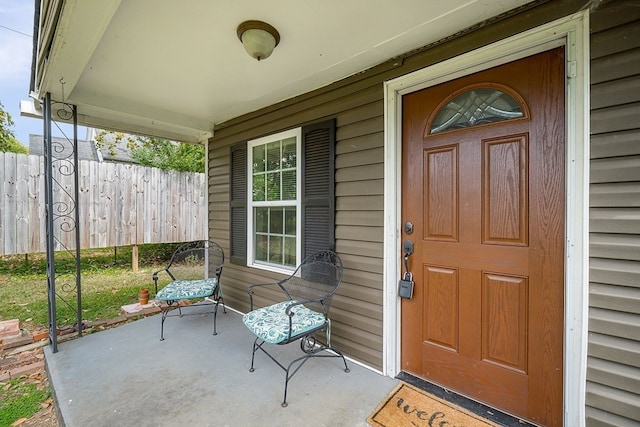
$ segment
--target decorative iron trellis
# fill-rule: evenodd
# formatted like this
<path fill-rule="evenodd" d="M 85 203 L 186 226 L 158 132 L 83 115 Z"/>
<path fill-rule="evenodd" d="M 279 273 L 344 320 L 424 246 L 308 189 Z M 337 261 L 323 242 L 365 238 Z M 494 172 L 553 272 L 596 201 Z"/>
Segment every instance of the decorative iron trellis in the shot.
<path fill-rule="evenodd" d="M 49 338 L 53 353 L 58 352 L 57 345 L 58 332 L 57 307 L 58 300 L 71 309 L 75 310 L 76 320 L 73 327 L 81 338 L 83 329 L 81 296 L 81 281 L 79 211 L 78 201 L 79 197 L 79 186 L 78 181 L 79 165 L 78 161 L 77 114 L 76 106 L 62 102 L 52 101 L 48 92 L 44 100 L 44 143 L 45 165 L 45 194 L 46 216 L 48 314 L 49 322 Z M 56 254 L 67 252 L 75 261 L 75 269 L 71 271 L 62 271 L 56 268 Z M 74 176 L 74 189 L 66 188 L 54 177 L 54 168 L 59 175 Z M 53 122 L 63 135 L 66 141 L 53 143 L 51 128 Z M 64 233 L 75 233 L 75 248 L 69 248 L 60 236 Z M 57 123 L 61 121 L 73 123 L 73 135 L 70 139 Z M 62 285 L 56 290 L 57 278 Z M 71 301 L 75 298 L 75 304 Z"/>

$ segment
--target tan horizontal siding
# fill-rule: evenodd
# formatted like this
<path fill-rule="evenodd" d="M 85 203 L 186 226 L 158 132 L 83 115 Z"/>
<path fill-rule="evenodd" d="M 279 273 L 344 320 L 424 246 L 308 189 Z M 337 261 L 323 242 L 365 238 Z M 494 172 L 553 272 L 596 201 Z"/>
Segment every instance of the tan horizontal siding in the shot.
<path fill-rule="evenodd" d="M 594 283 L 590 283 L 590 306 L 605 309 L 621 311 L 640 315 L 640 287 L 617 286 L 608 284 Z M 637 321 L 640 319 L 633 319 Z"/>
<path fill-rule="evenodd" d="M 635 234 L 640 234 L 640 210 L 631 208 L 592 208 L 590 211 L 590 231 L 598 233 L 612 233 Z"/>
<path fill-rule="evenodd" d="M 350 226 L 336 226 L 336 237 L 338 237 L 338 241 L 343 239 L 352 240 L 358 240 L 364 243 L 382 243 L 384 239 L 384 231 L 382 226 L 378 227 Z"/>
<path fill-rule="evenodd" d="M 590 50 L 592 58 L 598 58 L 633 49 L 637 46 L 637 40 L 640 39 L 640 26 L 635 22 L 629 22 L 596 34 L 592 37 L 591 42 Z"/>
<path fill-rule="evenodd" d="M 632 182 L 637 181 L 640 173 L 640 155 L 636 156 L 628 156 L 591 160 L 591 183 L 604 183 L 609 182 L 613 183 L 624 182 Z"/>
<path fill-rule="evenodd" d="M 590 263 L 590 274 L 589 278 L 591 282 L 604 283 L 625 286 L 640 287 L 640 263 L 632 261 L 613 259 L 591 258 Z"/>
<path fill-rule="evenodd" d="M 595 383 L 591 382 L 587 383 L 586 401 L 587 405 L 597 407 L 604 407 L 609 408 L 609 411 L 626 418 L 633 419 L 637 419 L 640 412 L 640 399 L 638 399 L 636 393 L 632 393 Z"/>
<path fill-rule="evenodd" d="M 363 121 L 350 124 L 343 127 L 339 127 L 337 131 L 337 136 L 338 140 L 353 138 L 363 135 L 368 135 L 378 133 L 384 131 L 384 117 L 374 117 Z"/>
<path fill-rule="evenodd" d="M 215 217 L 218 221 L 222 221 L 225 223 L 221 224 L 220 225 L 222 229 L 228 223 L 230 215 L 228 210 L 219 210 L 221 211 L 217 212 Z"/>
<path fill-rule="evenodd" d="M 640 182 L 631 182 L 629 183 L 618 183 L 596 184 L 591 184 L 590 201 L 590 207 L 640 207 Z"/>
<path fill-rule="evenodd" d="M 379 274 L 370 272 L 366 272 L 355 270 L 348 270 L 344 272 L 343 278 L 343 282 L 356 284 L 374 289 L 380 289 L 377 284 L 382 280 L 382 276 Z"/>
<path fill-rule="evenodd" d="M 589 311 L 589 331 L 606 334 L 626 339 L 640 341 L 640 316 L 636 314 L 591 307 Z"/>
<path fill-rule="evenodd" d="M 379 304 L 382 300 L 382 290 L 364 286 L 358 285 L 351 283 L 345 282 L 341 289 L 340 295 L 344 298 L 354 299 L 368 303 L 375 304 Z"/>
<path fill-rule="evenodd" d="M 381 260 L 377 258 L 345 254 L 342 257 L 343 262 L 349 265 L 351 270 L 357 270 L 361 271 L 377 273 L 382 274 L 383 270 L 383 266 Z"/>
<path fill-rule="evenodd" d="M 383 220 L 384 215 L 382 211 L 361 211 L 341 211 L 336 214 L 336 225 L 351 225 L 355 226 L 359 225 L 368 226 L 378 226 Z"/>
<path fill-rule="evenodd" d="M 608 234 L 592 233 L 590 236 L 590 253 L 591 257 L 604 258 L 623 259 L 640 261 L 640 240 L 635 235 L 621 234 Z"/>
<path fill-rule="evenodd" d="M 339 155 L 377 148 L 383 146 L 384 138 L 384 132 L 376 132 L 378 133 L 367 134 L 367 135 L 344 139 L 338 142 L 336 146 L 336 154 Z"/>
<path fill-rule="evenodd" d="M 337 295 L 333 304 L 339 314 L 342 309 L 343 317 L 342 315 L 343 323 L 358 325 L 359 328 L 364 329 L 371 333 L 380 333 L 380 339 L 382 331 L 382 326 L 380 322 L 382 321 L 382 312 L 379 307 L 380 302 L 370 303 L 365 301 L 348 298 L 341 298 Z M 372 323 L 376 325 L 376 328 L 371 327 Z M 348 318 L 353 321 L 343 321 Z M 338 319 L 342 318 L 338 315 Z"/>
<path fill-rule="evenodd" d="M 346 210 L 344 211 L 351 210 L 359 211 L 366 210 L 383 210 L 383 196 L 370 196 L 361 196 L 341 197 L 337 198 L 336 205 L 337 211 Z"/>
<path fill-rule="evenodd" d="M 371 180 L 364 182 L 360 181 L 354 182 L 341 182 L 336 184 L 336 197 L 364 195 L 379 195 L 383 194 L 384 181 L 380 178 L 375 180 Z"/>
<path fill-rule="evenodd" d="M 211 182 L 209 184 L 209 192 L 213 195 L 224 194 L 228 188 L 228 183 L 220 184 L 215 184 Z"/>
<path fill-rule="evenodd" d="M 612 49 L 611 37 L 602 36 L 605 32 L 630 23 L 637 25 L 636 21 L 640 20 L 640 8 L 634 7 L 628 8 L 629 3 L 633 4 L 634 0 L 630 1 L 617 1 L 595 10 L 590 23 L 590 29 L 593 34 L 591 38 L 592 48 L 598 44 L 600 40 L 605 39 L 609 41 L 604 45 L 606 47 L 601 50 L 600 55 L 606 55 L 607 49 Z"/>
<path fill-rule="evenodd" d="M 614 426 L 637 425 L 640 421 L 640 143 L 640 23 L 640 8 L 627 1 L 602 2 L 592 12 L 590 49 L 591 59 L 591 122 L 590 214 L 589 317 L 588 321 L 589 335 L 587 369 L 586 420 L 588 426 Z"/>
<path fill-rule="evenodd" d="M 228 185 L 229 175 L 229 165 L 227 164 L 226 165 L 213 169 L 209 171 L 210 185 Z M 227 163 L 229 161 L 229 156 L 225 155 Z M 211 187 L 210 190 L 211 192 Z"/>
<path fill-rule="evenodd" d="M 595 110 L 591 112 L 591 132 L 595 134 L 619 131 L 623 131 L 637 128 L 640 121 L 640 101 L 632 104 L 627 104 Z M 640 54 L 637 59 L 640 63 Z"/>
<path fill-rule="evenodd" d="M 632 77 L 606 82 L 592 86 L 591 91 L 592 102 L 591 109 L 598 109 L 610 107 L 628 103 L 632 103 L 640 101 L 640 78 Z"/>
<path fill-rule="evenodd" d="M 346 169 L 337 169 L 335 178 L 337 183 L 343 182 L 366 181 L 373 179 L 380 179 L 384 178 L 384 165 L 382 164 L 376 164 L 365 166 L 353 167 Z"/>
<path fill-rule="evenodd" d="M 369 150 L 338 155 L 336 158 L 336 168 L 347 168 L 356 166 L 369 165 L 379 163 L 383 156 L 383 149 L 381 146 L 380 148 Z"/>
<path fill-rule="evenodd" d="M 377 367 L 381 369 L 383 359 L 382 358 L 382 353 L 375 348 L 369 347 L 338 335 L 339 336 L 332 336 L 332 345 L 337 348 L 345 354 L 356 358 L 361 362 L 373 367 Z M 353 335 L 358 336 L 359 331 L 355 330 L 350 331 Z M 381 343 L 375 346 L 377 347 L 381 347 Z"/>
<path fill-rule="evenodd" d="M 587 374 L 589 380 L 603 385 L 630 392 L 634 392 L 640 389 L 640 371 L 628 365 L 621 365 L 605 360 L 594 358 L 589 358 L 589 368 Z"/>
<path fill-rule="evenodd" d="M 621 156 L 627 156 L 640 155 L 640 144 L 637 143 L 640 141 L 640 130 L 636 129 L 631 131 L 613 133 L 609 134 L 595 135 L 591 136 L 591 158 L 596 159 Z"/>
<path fill-rule="evenodd" d="M 351 254 L 365 256 L 376 257 L 380 259 L 380 262 L 382 262 L 383 252 L 383 243 L 374 243 L 370 242 L 366 245 L 362 245 L 361 241 L 354 241 L 342 239 L 336 243 L 337 251 L 343 254 Z"/>
<path fill-rule="evenodd" d="M 339 296 L 336 296 L 332 304 L 332 322 L 336 322 L 335 326 L 339 329 L 341 324 L 343 330 L 348 330 L 349 327 L 354 327 L 377 336 L 377 338 L 370 337 L 365 339 L 360 338 L 360 342 L 364 342 L 368 341 L 372 343 L 378 342 L 382 332 L 382 317 L 374 304 L 369 303 Z M 358 338 L 352 338 L 358 342 Z M 348 337 L 348 333 L 343 335 Z"/>
<path fill-rule="evenodd" d="M 208 222 L 210 228 L 221 229 L 225 227 L 225 226 L 228 222 L 228 217 L 226 220 L 223 218 L 218 219 L 220 220 L 210 220 L 209 223 Z"/>
<path fill-rule="evenodd" d="M 632 366 L 636 368 L 640 368 L 640 344 L 636 341 L 593 332 L 589 333 L 589 341 L 588 352 L 589 356 L 595 357 L 624 365 Z"/>
<path fill-rule="evenodd" d="M 334 298 L 334 343 L 340 343 L 345 352 L 352 352 L 362 361 L 378 368 L 382 367 L 382 258 L 383 200 L 384 185 L 382 180 L 384 156 L 383 149 L 383 106 L 381 100 L 343 114 L 338 119 L 336 155 L 336 249 L 347 247 L 347 252 L 341 253 L 345 268 L 341 294 Z M 356 245 L 365 254 L 353 253 Z M 380 349 L 374 353 L 371 349 Z"/>
<path fill-rule="evenodd" d="M 381 330 L 374 333 L 370 333 L 365 329 L 360 329 L 351 325 L 347 325 L 337 322 L 332 322 L 331 340 L 333 345 L 337 348 L 342 348 L 336 344 L 339 340 L 349 341 L 352 346 L 358 346 L 369 349 L 378 347 L 382 344 L 380 338 L 381 334 Z M 365 355 L 367 352 L 363 352 Z"/>
<path fill-rule="evenodd" d="M 586 412 L 586 424 L 591 427 L 637 427 L 637 422 L 628 418 L 621 417 L 614 414 L 590 407 L 587 407 Z"/>
<path fill-rule="evenodd" d="M 636 49 L 596 59 L 591 61 L 591 83 L 596 84 L 607 81 L 614 80 L 640 74 L 640 50 Z"/>
<path fill-rule="evenodd" d="M 341 129 L 342 137 L 338 140 L 342 140 L 347 138 L 352 125 L 365 126 L 373 126 L 373 129 L 377 129 L 379 125 L 372 125 L 379 121 L 380 117 L 383 117 L 383 107 L 384 107 L 382 99 L 379 99 L 374 102 L 359 106 L 355 108 L 342 112 L 338 117 L 337 126 Z M 354 133 L 355 137 L 371 133 L 367 128 L 367 131 Z"/>

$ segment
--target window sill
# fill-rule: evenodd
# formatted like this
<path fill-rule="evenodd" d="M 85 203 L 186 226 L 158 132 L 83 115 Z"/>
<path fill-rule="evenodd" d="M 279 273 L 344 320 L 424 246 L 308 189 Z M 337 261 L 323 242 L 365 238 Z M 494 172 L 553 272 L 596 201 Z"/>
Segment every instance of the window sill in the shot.
<path fill-rule="evenodd" d="M 277 273 L 289 276 L 295 271 L 294 267 L 289 268 L 285 267 L 267 264 L 255 263 L 248 265 L 248 267 L 266 271 Z"/>

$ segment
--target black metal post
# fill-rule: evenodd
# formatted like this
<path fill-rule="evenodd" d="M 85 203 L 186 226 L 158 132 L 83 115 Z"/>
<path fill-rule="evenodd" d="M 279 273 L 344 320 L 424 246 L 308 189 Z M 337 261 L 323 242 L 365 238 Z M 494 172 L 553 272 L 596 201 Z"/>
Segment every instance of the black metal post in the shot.
<path fill-rule="evenodd" d="M 79 195 L 79 162 L 78 151 L 77 124 L 77 108 L 74 104 L 72 107 L 73 114 L 74 164 L 75 208 L 75 243 L 76 279 L 77 313 L 78 337 L 82 337 L 82 331 L 83 327 L 82 320 L 81 277 L 80 238 L 80 210 L 79 206 L 80 202 Z"/>
<path fill-rule="evenodd" d="M 46 93 L 44 103 L 44 141 L 45 183 L 45 201 L 46 223 L 46 239 L 47 273 L 48 309 L 49 325 L 49 339 L 53 353 L 57 353 L 57 329 L 56 306 L 55 271 L 54 239 L 53 222 L 53 168 L 52 164 L 53 158 L 52 143 L 51 120 L 51 100 L 50 93 Z"/>

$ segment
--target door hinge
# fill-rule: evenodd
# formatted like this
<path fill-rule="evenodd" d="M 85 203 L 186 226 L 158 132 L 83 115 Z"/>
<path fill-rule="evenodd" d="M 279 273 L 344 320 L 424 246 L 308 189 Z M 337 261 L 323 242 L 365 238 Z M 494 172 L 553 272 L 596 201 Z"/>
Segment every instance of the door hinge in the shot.
<path fill-rule="evenodd" d="M 575 78 L 577 75 L 577 65 L 576 61 L 568 61 L 567 66 L 567 77 L 570 78 Z"/>

